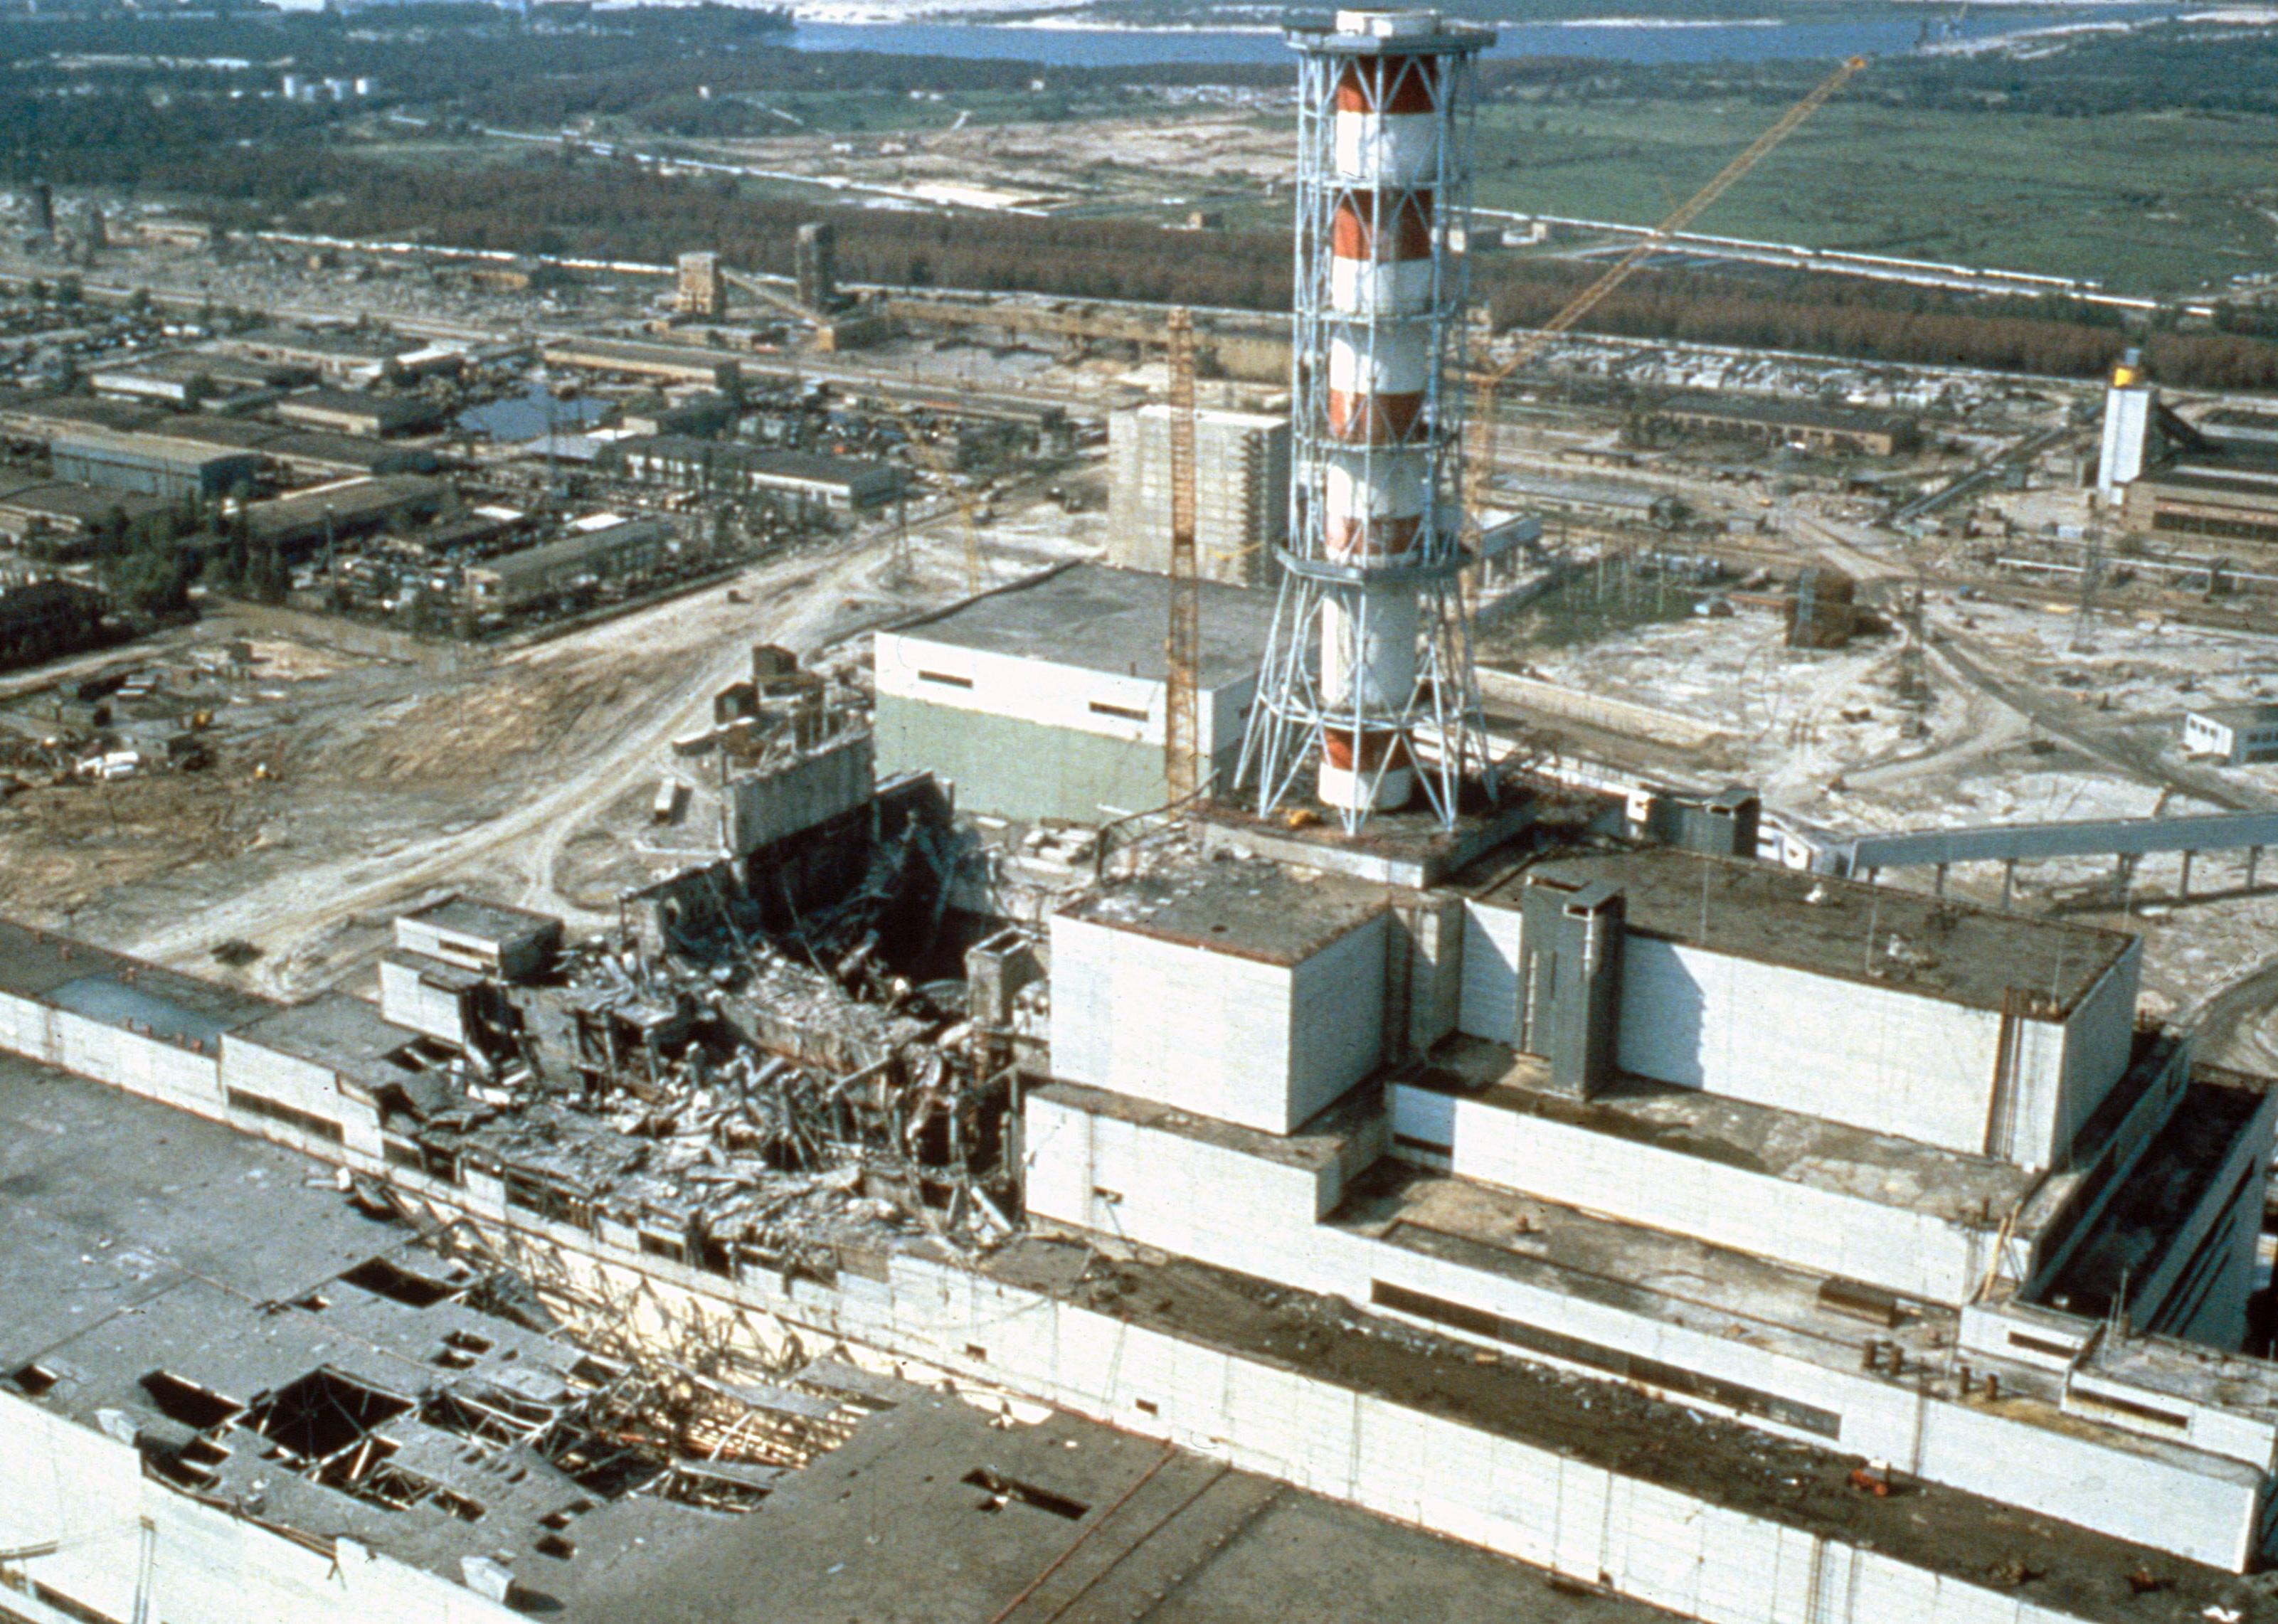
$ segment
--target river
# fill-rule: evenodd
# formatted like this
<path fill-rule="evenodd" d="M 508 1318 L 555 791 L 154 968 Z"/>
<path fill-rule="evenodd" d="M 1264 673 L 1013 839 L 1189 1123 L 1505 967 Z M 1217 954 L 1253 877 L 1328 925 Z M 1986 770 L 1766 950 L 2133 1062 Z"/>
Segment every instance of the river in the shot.
<path fill-rule="evenodd" d="M 2137 21 L 2175 13 L 2169 4 L 2123 4 L 2046 8 L 1974 7 L 1959 18 L 1932 6 L 1893 6 L 1888 19 L 1865 17 L 1821 23 L 1776 19 L 1679 24 L 1616 18 L 1562 23 L 1502 23 L 1493 57 L 1563 56 L 1639 63 L 1816 59 L 1904 52 L 1916 45 L 1925 22 L 1948 27 L 1963 39 L 1988 39 L 2028 29 Z M 1106 66 L 1156 62 L 1257 63 L 1287 61 L 1289 55 L 1278 33 L 1262 29 L 1107 28 L 963 22 L 845 23 L 801 21 L 790 39 L 795 49 L 814 51 L 872 51 L 901 56 L 1023 60 L 1063 66 Z"/>

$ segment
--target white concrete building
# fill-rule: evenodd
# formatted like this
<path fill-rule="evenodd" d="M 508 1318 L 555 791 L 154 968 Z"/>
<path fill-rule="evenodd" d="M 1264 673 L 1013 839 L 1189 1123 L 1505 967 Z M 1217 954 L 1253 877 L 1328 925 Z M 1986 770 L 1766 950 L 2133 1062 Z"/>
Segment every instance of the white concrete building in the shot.
<path fill-rule="evenodd" d="M 1290 429 L 1287 416 L 1206 409 L 1196 412 L 1196 544 L 1198 572 L 1206 579 L 1242 587 L 1272 583 L 1273 553 L 1288 539 L 1290 482 Z M 1125 568 L 1167 573 L 1170 550 L 1170 408 L 1159 403 L 1112 413 L 1109 422 L 1109 562 Z"/>
<path fill-rule="evenodd" d="M 1160 806 L 1166 799 L 1167 577 L 1137 571 L 1076 564 L 875 635 L 876 769 L 882 780 L 906 771 L 930 771 L 956 783 L 960 807 L 1012 818 L 1095 821 Z M 1269 598 L 1206 583 L 1201 588 L 1202 656 L 1197 669 L 1199 752 L 1206 772 L 1232 782 L 1273 609 Z"/>
<path fill-rule="evenodd" d="M 1225 858 L 1158 873 L 1071 906 L 1052 920 L 1052 1081 L 1028 1095 L 1026 1199 L 1032 1218 L 1200 1262 L 1586 1375 L 1614 1377 L 1686 1406 L 2210 1566 L 2241 1572 L 2267 1547 L 2278 1369 L 2240 1354 L 2277 1102 L 2266 1082 L 2193 1064 L 2180 1040 L 2136 1028 L 2136 940 L 1800 875 L 1770 865 L 1650 848 L 1559 852 L 1421 893 Z"/>
<path fill-rule="evenodd" d="M 2181 736 L 2185 753 L 2210 758 L 2228 765 L 2244 765 L 2278 759 L 2278 705 L 2244 705 L 2187 711 Z"/>

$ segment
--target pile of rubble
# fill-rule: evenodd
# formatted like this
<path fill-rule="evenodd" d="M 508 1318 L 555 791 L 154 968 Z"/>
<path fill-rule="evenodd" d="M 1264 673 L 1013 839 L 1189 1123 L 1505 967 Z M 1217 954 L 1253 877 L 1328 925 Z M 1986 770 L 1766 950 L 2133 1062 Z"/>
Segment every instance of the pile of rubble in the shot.
<path fill-rule="evenodd" d="M 912 982 L 888 962 L 943 926 L 945 825 L 919 818 L 871 846 L 862 878 L 829 908 L 768 911 L 726 880 L 685 888 L 677 922 L 663 951 L 625 934 L 565 951 L 542 980 L 488 984 L 462 1049 L 401 1086 L 401 1115 L 429 1164 L 494 1169 L 516 1206 L 585 1227 L 611 1223 L 638 1232 L 640 1248 L 726 1274 L 746 1266 L 829 1277 L 845 1247 L 873 1249 L 896 1233 L 929 1233 L 960 1247 L 987 1247 L 1010 1236 L 1014 1202 L 1004 1122 L 1012 1100 L 1010 1023 L 975 1022 L 961 979 Z"/>

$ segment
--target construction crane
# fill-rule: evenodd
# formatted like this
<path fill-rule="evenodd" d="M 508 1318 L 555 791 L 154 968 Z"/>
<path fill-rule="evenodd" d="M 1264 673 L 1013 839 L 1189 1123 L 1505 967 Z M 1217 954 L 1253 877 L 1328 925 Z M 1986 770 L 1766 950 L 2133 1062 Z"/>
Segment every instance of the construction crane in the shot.
<path fill-rule="evenodd" d="M 1473 441 L 1465 494 L 1469 522 L 1476 528 L 1486 506 L 1494 463 L 1494 396 L 1500 385 L 1560 335 L 1571 329 L 1621 286 L 1647 258 L 1660 250 L 1782 143 L 1869 64 L 1866 57 L 1855 56 L 1848 58 L 1730 162 L 1713 179 L 1609 266 L 1605 272 L 1525 339 L 1494 370 L 1479 375 L 1472 410 Z"/>
<path fill-rule="evenodd" d="M 1169 438 L 1171 493 L 1165 739 L 1166 800 L 1173 804 L 1191 797 L 1202 787 L 1197 669 L 1200 659 L 1200 600 L 1196 538 L 1196 384 L 1192 313 L 1187 307 L 1174 307 L 1167 316 Z"/>

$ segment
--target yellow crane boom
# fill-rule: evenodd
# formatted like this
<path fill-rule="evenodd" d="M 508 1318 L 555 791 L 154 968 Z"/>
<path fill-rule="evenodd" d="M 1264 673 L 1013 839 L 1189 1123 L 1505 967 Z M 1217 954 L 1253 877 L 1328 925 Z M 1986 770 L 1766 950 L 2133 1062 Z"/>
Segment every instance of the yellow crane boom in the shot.
<path fill-rule="evenodd" d="M 1471 524 L 1477 527 L 1493 472 L 1496 426 L 1494 411 L 1495 393 L 1501 384 L 1542 351 L 1553 339 L 1572 328 L 1615 291 L 1644 261 L 1661 249 L 1783 142 L 1869 64 L 1866 57 L 1852 56 L 1730 162 L 1702 187 L 1608 267 L 1607 271 L 1525 339 L 1499 366 L 1479 375 L 1472 411 L 1473 440 L 1465 501 Z"/>
<path fill-rule="evenodd" d="M 1173 803 L 1190 797 L 1202 786 L 1197 668 L 1200 658 L 1200 602 L 1196 538 L 1196 391 L 1192 313 L 1187 307 L 1175 307 L 1167 318 L 1170 478 L 1169 616 L 1166 636 L 1166 799 Z"/>

